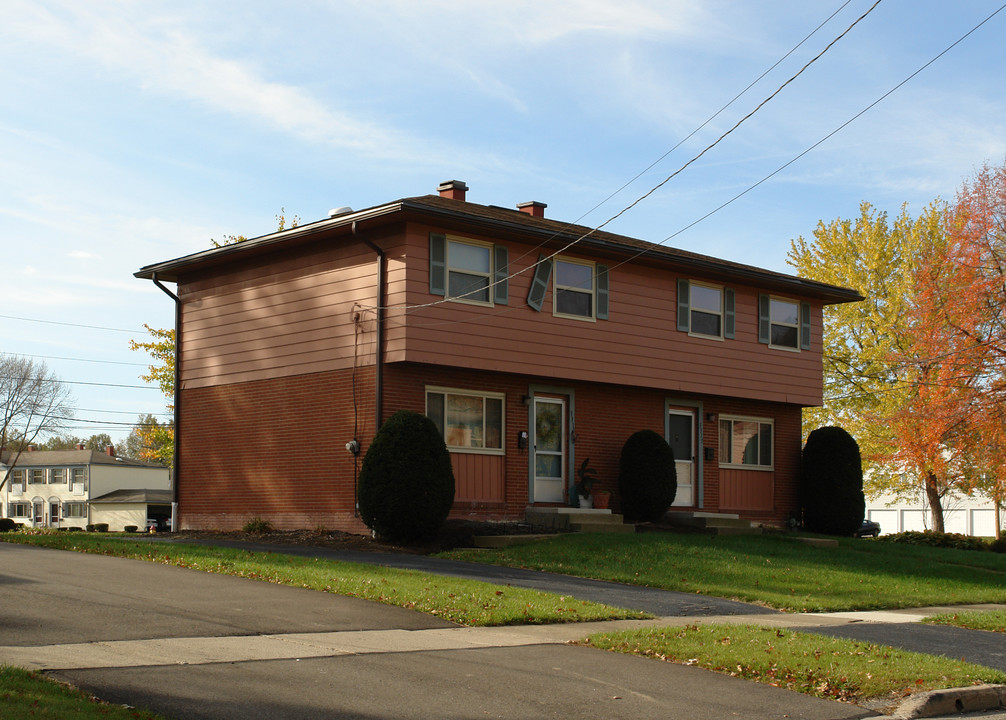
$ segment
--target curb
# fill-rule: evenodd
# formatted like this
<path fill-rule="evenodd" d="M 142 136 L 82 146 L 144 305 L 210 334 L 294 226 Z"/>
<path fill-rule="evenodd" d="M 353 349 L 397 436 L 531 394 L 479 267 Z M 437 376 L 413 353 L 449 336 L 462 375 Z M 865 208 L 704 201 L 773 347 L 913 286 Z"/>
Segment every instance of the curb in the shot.
<path fill-rule="evenodd" d="M 981 685 L 971 687 L 936 690 L 920 693 L 902 703 L 891 717 L 897 720 L 908 720 L 957 714 L 1006 708 L 1006 685 Z"/>

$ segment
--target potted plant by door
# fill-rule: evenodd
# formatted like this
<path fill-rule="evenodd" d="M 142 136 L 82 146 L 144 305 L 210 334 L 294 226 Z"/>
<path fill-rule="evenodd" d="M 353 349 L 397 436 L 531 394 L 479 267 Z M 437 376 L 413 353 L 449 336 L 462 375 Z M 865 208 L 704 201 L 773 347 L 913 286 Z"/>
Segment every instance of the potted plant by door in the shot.
<path fill-rule="evenodd" d="M 589 508 L 593 507 L 592 489 L 596 481 L 596 470 L 589 465 L 590 461 L 589 458 L 585 458 L 576 472 L 577 480 L 575 487 L 579 500 L 579 508 Z"/>
<path fill-rule="evenodd" d="M 610 506 L 610 492 L 606 490 L 598 490 L 593 492 L 592 497 L 593 503 L 593 507 L 597 509 L 608 509 Z"/>

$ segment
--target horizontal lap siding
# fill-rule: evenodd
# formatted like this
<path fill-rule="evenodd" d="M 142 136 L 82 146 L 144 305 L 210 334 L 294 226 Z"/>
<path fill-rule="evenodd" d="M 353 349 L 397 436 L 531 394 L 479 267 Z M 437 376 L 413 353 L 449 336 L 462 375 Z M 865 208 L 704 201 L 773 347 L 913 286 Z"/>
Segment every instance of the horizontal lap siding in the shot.
<path fill-rule="evenodd" d="M 272 262 L 247 268 L 239 266 L 210 280 L 197 280 L 179 285 L 182 308 L 182 388 L 193 388 L 334 370 L 373 363 L 376 292 L 376 254 L 355 243 L 349 247 L 332 247 L 292 251 Z"/>
<path fill-rule="evenodd" d="M 647 387 L 676 391 L 811 405 L 821 403 L 820 304 L 814 304 L 811 351 L 794 352 L 772 349 L 757 342 L 758 288 L 716 282 L 736 291 L 736 339 L 723 341 L 693 337 L 676 329 L 676 278 L 703 280 L 688 274 L 647 267 L 643 262 L 610 263 L 610 319 L 592 322 L 552 317 L 553 280 L 540 313 L 525 306 L 531 277 L 530 271 L 509 279 L 509 305 L 489 307 L 442 301 L 428 292 L 428 229 L 416 226 L 409 236 L 409 267 L 408 296 L 410 305 L 438 304 L 410 311 L 407 326 L 395 329 L 396 344 L 389 348 L 389 360 L 440 363 L 505 372 L 529 372 L 559 379 L 572 379 Z M 511 273 L 521 270 L 537 259 L 538 251 L 510 243 Z M 591 259 L 589 255 L 570 252 L 569 257 Z M 492 241 L 491 237 L 468 235 L 474 239 Z"/>

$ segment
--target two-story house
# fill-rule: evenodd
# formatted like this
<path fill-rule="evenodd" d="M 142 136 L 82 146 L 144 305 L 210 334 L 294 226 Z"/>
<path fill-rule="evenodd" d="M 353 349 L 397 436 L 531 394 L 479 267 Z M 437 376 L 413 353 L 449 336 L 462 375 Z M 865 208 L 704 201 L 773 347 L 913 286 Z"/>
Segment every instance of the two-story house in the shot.
<path fill-rule="evenodd" d="M 145 528 L 150 520 L 156 520 L 159 527 L 164 527 L 171 514 L 170 472 L 168 468 L 116 456 L 111 445 L 103 452 L 88 450 L 79 445 L 73 450 L 45 451 L 30 449 L 18 455 L 5 451 L 0 454 L 0 477 L 8 476 L 0 497 L 0 517 L 7 517 L 28 527 L 72 527 L 83 529 L 89 524 L 107 523 L 110 530 L 121 531 L 132 524 L 139 529 Z"/>
<path fill-rule="evenodd" d="M 528 506 L 568 504 L 577 464 L 589 457 L 604 488 L 616 491 L 620 448 L 634 430 L 653 428 L 672 444 L 678 466 L 677 506 L 782 524 L 798 509 L 797 480 L 801 446 L 801 408 L 822 402 L 821 307 L 863 299 L 855 291 L 545 218 L 545 203 L 528 202 L 511 209 L 466 201 L 467 185 L 453 180 L 439 186 L 439 194 L 408 198 L 360 210 L 338 209 L 325 220 L 144 267 L 135 276 L 152 280 L 175 300 L 178 358 L 176 391 L 178 519 L 182 528 L 236 528 L 258 515 L 279 528 L 317 527 L 363 530 L 356 513 L 356 479 L 362 456 L 352 451 L 354 439 L 364 454 L 379 424 L 402 407 L 429 415 L 443 432 L 456 476 L 455 516 L 520 519 Z M 175 294 L 163 282 L 177 283 Z"/>

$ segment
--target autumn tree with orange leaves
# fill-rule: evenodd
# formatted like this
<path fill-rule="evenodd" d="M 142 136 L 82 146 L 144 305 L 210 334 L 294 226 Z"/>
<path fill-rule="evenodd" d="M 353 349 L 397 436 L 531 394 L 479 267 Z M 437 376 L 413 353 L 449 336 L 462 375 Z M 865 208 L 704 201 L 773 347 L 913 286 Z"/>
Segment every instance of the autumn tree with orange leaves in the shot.
<path fill-rule="evenodd" d="M 952 487 L 968 492 L 979 490 L 989 495 L 996 505 L 996 534 L 999 538 L 1002 521 L 1000 507 L 1006 495 L 1006 309 L 1006 166 L 991 167 L 987 164 L 964 184 L 945 214 L 946 229 L 943 241 L 923 248 L 914 275 L 915 296 L 908 316 L 908 351 L 895 358 L 904 382 L 911 388 L 909 399 L 892 418 L 891 425 L 897 444 L 896 460 L 921 476 L 933 517 L 934 530 L 944 530 L 938 494 Z"/>

